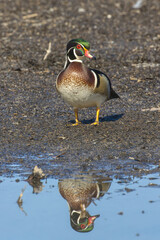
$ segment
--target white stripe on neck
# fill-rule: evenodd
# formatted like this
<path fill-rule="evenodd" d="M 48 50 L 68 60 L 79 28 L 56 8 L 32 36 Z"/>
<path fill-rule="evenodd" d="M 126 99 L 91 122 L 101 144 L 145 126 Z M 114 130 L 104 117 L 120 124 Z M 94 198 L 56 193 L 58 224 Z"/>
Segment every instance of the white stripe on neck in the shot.
<path fill-rule="evenodd" d="M 71 62 L 78 62 L 82 63 L 82 60 L 76 59 L 72 60 L 68 58 L 70 57 L 67 57 L 67 58 L 64 65 L 64 70 L 67 66 L 68 60 L 71 64 Z"/>
<path fill-rule="evenodd" d="M 69 63 L 70 62 L 78 62 L 82 63 L 82 60 L 78 59 L 71 60 L 68 56 Z"/>

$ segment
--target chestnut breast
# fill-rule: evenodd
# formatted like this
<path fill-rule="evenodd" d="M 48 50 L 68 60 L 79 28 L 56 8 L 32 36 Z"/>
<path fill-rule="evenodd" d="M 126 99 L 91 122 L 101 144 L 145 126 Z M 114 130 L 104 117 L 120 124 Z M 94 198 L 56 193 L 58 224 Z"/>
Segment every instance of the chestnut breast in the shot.
<path fill-rule="evenodd" d="M 67 68 L 60 73 L 57 79 L 57 89 L 61 87 L 61 84 L 66 85 L 74 85 L 78 87 L 86 85 L 89 87 L 94 88 L 95 83 L 95 79 L 93 74 L 90 69 L 85 66 L 85 65 L 80 62 L 73 62 L 69 64 Z"/>
<path fill-rule="evenodd" d="M 96 183 L 89 182 L 78 179 L 64 179 L 58 183 L 59 189 L 59 191 L 63 198 L 66 199 L 70 207 L 75 210 L 81 210 L 81 204 L 85 205 L 86 209 L 88 207 L 92 200 L 92 199 L 97 197 L 97 187 Z"/>

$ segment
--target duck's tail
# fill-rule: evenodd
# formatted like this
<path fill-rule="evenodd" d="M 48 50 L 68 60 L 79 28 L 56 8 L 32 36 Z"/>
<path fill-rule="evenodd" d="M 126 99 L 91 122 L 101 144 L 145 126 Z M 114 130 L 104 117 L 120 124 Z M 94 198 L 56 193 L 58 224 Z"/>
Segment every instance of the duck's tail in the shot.
<path fill-rule="evenodd" d="M 120 98 L 120 97 L 111 87 L 110 95 L 110 99 L 116 98 Z"/>

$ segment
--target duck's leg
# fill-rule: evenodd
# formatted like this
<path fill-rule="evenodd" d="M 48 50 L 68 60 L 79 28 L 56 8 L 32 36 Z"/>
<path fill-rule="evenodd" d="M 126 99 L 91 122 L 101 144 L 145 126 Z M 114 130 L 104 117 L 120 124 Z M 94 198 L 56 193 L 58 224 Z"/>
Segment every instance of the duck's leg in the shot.
<path fill-rule="evenodd" d="M 75 117 L 75 123 L 71 125 L 73 126 L 77 126 L 80 122 L 81 123 L 78 119 L 78 109 L 76 108 L 74 109 Z"/>
<path fill-rule="evenodd" d="M 81 203 L 80 206 L 82 212 L 86 211 L 85 204 Z"/>
<path fill-rule="evenodd" d="M 100 109 L 101 108 L 97 107 L 96 112 L 96 118 L 95 122 L 90 125 L 99 125 L 99 117 Z"/>

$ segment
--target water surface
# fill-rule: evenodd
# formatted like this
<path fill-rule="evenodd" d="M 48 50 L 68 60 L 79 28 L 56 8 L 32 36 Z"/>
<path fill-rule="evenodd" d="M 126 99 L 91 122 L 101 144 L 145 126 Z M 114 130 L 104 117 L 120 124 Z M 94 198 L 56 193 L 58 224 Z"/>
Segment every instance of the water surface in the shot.
<path fill-rule="evenodd" d="M 55 239 L 63 239 L 67 240 L 74 239 L 110 239 L 114 240 L 121 239 L 126 240 L 131 239 L 152 240 L 160 240 L 160 225 L 159 221 L 160 207 L 160 177 L 158 173 L 147 175 L 140 179 L 136 178 L 129 180 L 123 179 L 119 180 L 107 181 L 105 178 L 101 179 L 95 179 L 91 176 L 77 180 L 73 179 L 67 179 L 59 180 L 51 179 L 43 180 L 41 185 L 37 188 L 34 188 L 25 181 L 18 181 L 14 178 L 8 178 L 0 177 L 1 182 L 0 185 L 0 231 L 1 239 L 5 240 L 9 240 L 13 239 L 20 240 L 44 239 L 48 240 Z M 83 224 L 83 219 L 79 221 L 79 226 L 73 226 L 72 222 L 76 222 L 75 215 L 72 220 L 71 212 L 74 205 L 72 201 L 74 197 L 69 198 L 68 203 L 64 198 L 73 192 L 82 196 L 84 202 L 87 199 L 88 206 L 83 213 L 85 220 L 91 217 L 96 216 L 93 224 L 90 224 L 89 232 L 80 233 L 81 227 L 85 229 L 85 224 Z M 25 189 L 22 199 L 23 203 L 18 205 L 17 200 L 23 188 Z M 84 196 L 80 191 L 84 191 L 88 187 L 88 196 Z M 65 188 L 68 189 L 68 195 L 66 191 Z"/>

